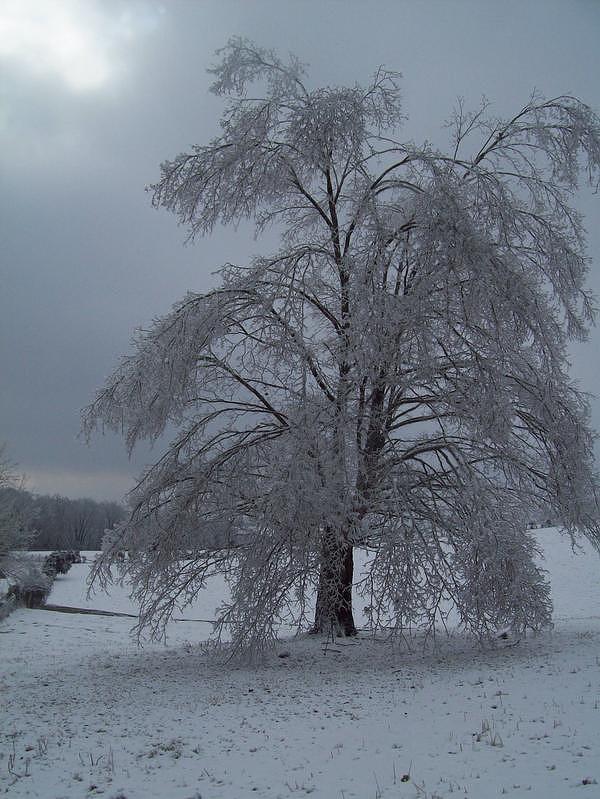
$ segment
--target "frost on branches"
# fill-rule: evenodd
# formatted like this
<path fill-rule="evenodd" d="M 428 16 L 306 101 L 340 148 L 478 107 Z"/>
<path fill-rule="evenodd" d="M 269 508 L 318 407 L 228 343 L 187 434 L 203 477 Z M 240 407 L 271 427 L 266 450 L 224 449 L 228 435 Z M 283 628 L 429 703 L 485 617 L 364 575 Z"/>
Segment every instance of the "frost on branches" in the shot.
<path fill-rule="evenodd" d="M 33 537 L 28 528 L 27 521 L 15 506 L 16 493 L 19 483 L 10 464 L 4 454 L 5 448 L 0 444 L 0 580 L 5 578 L 9 575 L 13 576 L 22 566 L 21 550 L 27 549 Z"/>
<path fill-rule="evenodd" d="M 131 517 L 108 538 L 95 574 L 102 582 L 120 564 L 141 602 L 140 626 L 159 636 L 174 608 L 194 598 L 212 573 L 225 574 L 232 597 L 219 611 L 217 631 L 227 628 L 239 648 L 259 648 L 273 641 L 281 622 L 349 636 L 356 632 L 352 612 L 353 550 L 367 550 L 368 570 L 353 587 L 367 607 L 373 627 L 400 632 L 417 626 L 432 632 L 454 605 L 465 628 L 481 635 L 505 625 L 538 629 L 550 620 L 551 604 L 543 572 L 535 563 L 536 546 L 525 525 L 538 511 L 553 515 L 572 537 L 580 533 L 599 545 L 588 406 L 567 375 L 568 340 L 585 338 L 592 315 L 581 221 L 570 204 L 581 173 L 596 182 L 600 160 L 600 122 L 590 109 L 574 97 L 534 97 L 510 120 L 492 118 L 486 106 L 468 114 L 460 104 L 448 125 L 451 140 L 447 153 L 397 139 L 402 119 L 397 73 L 380 69 L 368 86 L 309 88 L 298 60 L 287 62 L 243 39 L 234 39 L 221 51 L 212 91 L 229 97 L 218 138 L 163 164 L 153 203 L 173 211 L 193 236 L 210 233 L 215 224 L 254 220 L 258 233 L 270 224 L 281 234 L 281 249 L 242 266 L 225 265 L 218 290 L 188 296 L 145 331 L 83 416 L 88 434 L 99 425 L 124 432 L 130 449 L 141 439 L 157 439 L 169 423 L 180 431 L 161 459 L 146 471 L 131 496 Z"/>

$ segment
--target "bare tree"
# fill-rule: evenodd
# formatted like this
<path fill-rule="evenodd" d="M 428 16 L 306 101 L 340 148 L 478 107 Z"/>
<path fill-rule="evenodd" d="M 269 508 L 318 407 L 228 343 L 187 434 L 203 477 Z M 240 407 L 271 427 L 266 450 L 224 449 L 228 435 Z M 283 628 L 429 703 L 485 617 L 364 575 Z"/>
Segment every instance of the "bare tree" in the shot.
<path fill-rule="evenodd" d="M 28 525 L 25 514 L 17 507 L 15 496 L 19 493 L 15 490 L 19 483 L 11 465 L 4 455 L 4 446 L 0 446 L 0 579 L 11 573 L 19 560 L 18 553 L 22 550 L 28 548 L 33 537 Z"/>
<path fill-rule="evenodd" d="M 160 181 L 152 187 L 154 204 L 174 212 L 193 237 L 249 218 L 260 232 L 271 224 L 281 235 L 281 249 L 246 266 L 225 265 L 220 288 L 205 294 L 189 294 L 165 316 L 137 335 L 134 353 L 125 358 L 83 416 L 88 435 L 99 424 L 124 432 L 130 449 L 142 438 L 157 439 L 170 423 L 180 431 L 161 459 L 146 471 L 131 496 L 131 516 L 107 542 L 95 576 L 107 581 L 122 549 L 130 553 L 124 567 L 142 604 L 141 626 L 159 635 L 177 603 L 191 601 L 213 572 L 226 574 L 232 594 L 218 616 L 239 646 L 260 646 L 272 640 L 282 619 L 306 626 L 317 593 L 313 630 L 353 635 L 353 550 L 360 545 L 370 553 L 365 576 L 355 587 L 366 600 L 373 627 L 434 629 L 453 603 L 465 628 L 482 635 L 501 624 L 538 628 L 550 620 L 549 588 L 534 561 L 537 546 L 525 527 L 531 514 L 544 507 L 573 536 L 582 533 L 598 545 L 587 401 L 569 380 L 565 353 L 569 339 L 584 339 L 592 317 L 582 225 L 571 204 L 582 168 L 593 182 L 600 163 L 600 127 L 598 117 L 575 97 L 532 97 L 510 120 L 495 119 L 486 105 L 468 114 L 460 103 L 449 124 L 449 151 L 400 142 L 399 74 L 380 68 L 367 86 L 308 88 L 302 65 L 236 37 L 221 51 L 212 91 L 230 97 L 217 139 L 163 164 Z M 214 535 L 231 546 L 214 549 Z M 246 91 L 258 84 L 258 98 Z"/>

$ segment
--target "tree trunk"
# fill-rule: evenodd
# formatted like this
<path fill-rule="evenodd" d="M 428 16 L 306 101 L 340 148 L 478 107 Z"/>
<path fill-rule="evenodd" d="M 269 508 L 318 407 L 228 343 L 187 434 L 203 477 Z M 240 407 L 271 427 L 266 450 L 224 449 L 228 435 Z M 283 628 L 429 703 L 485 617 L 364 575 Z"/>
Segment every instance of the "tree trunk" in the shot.
<path fill-rule="evenodd" d="M 311 633 L 316 634 L 323 633 L 340 636 L 355 636 L 357 632 L 353 618 L 352 605 L 353 563 L 353 548 L 346 539 L 333 531 L 329 530 L 324 534 L 320 576 L 315 613 L 315 621 Z"/>

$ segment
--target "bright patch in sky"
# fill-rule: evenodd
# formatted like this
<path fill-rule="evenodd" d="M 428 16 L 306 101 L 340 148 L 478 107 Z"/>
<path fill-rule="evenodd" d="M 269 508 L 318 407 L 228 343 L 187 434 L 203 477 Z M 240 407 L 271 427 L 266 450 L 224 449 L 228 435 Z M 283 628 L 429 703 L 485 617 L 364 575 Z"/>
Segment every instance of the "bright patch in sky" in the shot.
<path fill-rule="evenodd" d="M 7 58 L 21 65 L 37 76 L 57 75 L 73 91 L 97 90 L 113 76 L 118 59 L 115 50 L 135 34 L 140 27 L 147 28 L 149 20 L 147 14 L 138 19 L 128 9 L 113 3 L 76 0 L 1 0 L 0 5 L 0 59 Z"/>

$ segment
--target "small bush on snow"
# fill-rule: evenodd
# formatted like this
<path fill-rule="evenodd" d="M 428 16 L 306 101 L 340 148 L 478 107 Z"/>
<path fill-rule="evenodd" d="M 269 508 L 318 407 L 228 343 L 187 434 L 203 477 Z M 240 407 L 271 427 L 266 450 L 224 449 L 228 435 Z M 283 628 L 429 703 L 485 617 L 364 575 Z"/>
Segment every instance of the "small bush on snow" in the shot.
<path fill-rule="evenodd" d="M 15 570 L 13 577 L 15 581 L 9 590 L 9 595 L 13 596 L 17 602 L 23 603 L 27 608 L 34 608 L 42 606 L 46 601 L 52 586 L 52 578 L 42 572 L 37 564 L 29 562 L 22 562 Z"/>

